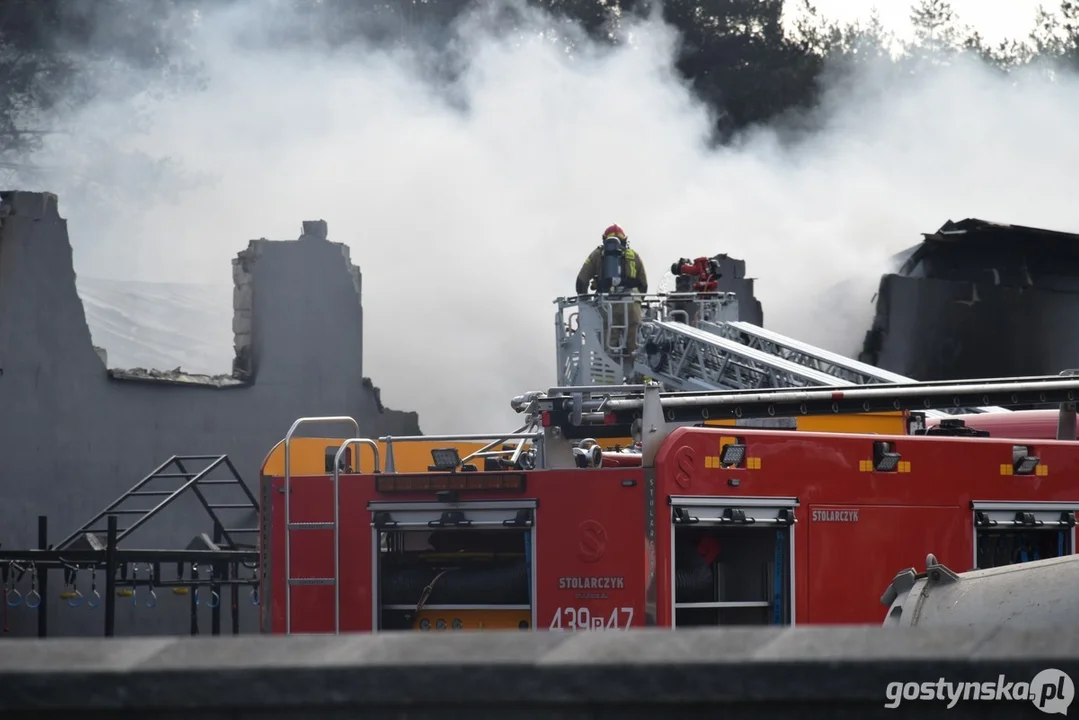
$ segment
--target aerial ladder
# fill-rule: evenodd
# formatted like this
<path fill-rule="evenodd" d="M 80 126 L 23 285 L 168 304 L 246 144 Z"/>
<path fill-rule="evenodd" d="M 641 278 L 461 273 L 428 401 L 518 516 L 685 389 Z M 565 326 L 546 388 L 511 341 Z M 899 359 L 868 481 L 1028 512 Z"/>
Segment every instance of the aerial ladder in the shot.
<path fill-rule="evenodd" d="M 714 257 L 693 260 L 681 259 L 670 268 L 680 281 L 678 292 L 629 297 L 596 295 L 559 298 L 556 317 L 558 385 L 614 385 L 647 377 L 670 391 L 750 390 L 913 383 L 917 381 L 840 355 L 740 320 L 737 296 L 716 290 L 720 266 Z M 630 324 L 627 320 L 631 303 L 640 302 L 641 322 L 636 330 L 637 346 L 635 353 L 626 353 Z M 928 417 L 942 417 L 956 413 L 1007 412 L 1000 406 L 975 406 L 926 411 Z"/>

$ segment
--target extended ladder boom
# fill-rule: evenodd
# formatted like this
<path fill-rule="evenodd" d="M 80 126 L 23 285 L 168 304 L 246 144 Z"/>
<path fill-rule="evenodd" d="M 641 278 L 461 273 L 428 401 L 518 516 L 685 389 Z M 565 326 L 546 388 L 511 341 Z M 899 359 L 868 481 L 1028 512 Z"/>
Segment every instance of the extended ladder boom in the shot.
<path fill-rule="evenodd" d="M 637 371 L 670 384 L 680 384 L 684 378 L 692 377 L 711 385 L 713 389 L 727 388 L 738 389 L 796 387 L 832 385 L 838 380 L 834 376 L 747 346 L 737 341 L 678 322 L 658 321 L 650 324 L 651 334 L 650 341 L 660 353 L 654 360 L 649 356 L 644 363 L 638 358 Z"/>
<path fill-rule="evenodd" d="M 916 380 L 848 358 L 744 321 L 732 321 L 724 323 L 702 323 L 702 327 L 711 332 L 773 356 L 811 368 L 828 375 L 858 385 L 866 385 L 880 383 L 912 383 Z"/>
<path fill-rule="evenodd" d="M 873 367 L 741 321 L 714 322 L 702 321 L 698 327 L 671 321 L 653 321 L 646 326 L 647 343 L 638 355 L 635 370 L 640 374 L 654 379 L 669 387 L 691 390 L 790 388 L 821 386 L 862 386 L 886 383 L 911 383 L 915 380 Z M 998 407 L 953 408 L 967 412 L 1004 411 Z M 947 416 L 947 412 L 931 411 L 929 415 L 937 417 Z"/>
<path fill-rule="evenodd" d="M 883 383 L 902 384 L 915 383 L 917 380 L 834 353 L 744 321 L 733 321 L 724 323 L 703 322 L 702 327 L 719 335 L 742 342 L 746 346 L 857 385 L 869 385 Z M 1004 407 L 979 407 L 970 409 L 974 412 L 1010 412 Z"/>

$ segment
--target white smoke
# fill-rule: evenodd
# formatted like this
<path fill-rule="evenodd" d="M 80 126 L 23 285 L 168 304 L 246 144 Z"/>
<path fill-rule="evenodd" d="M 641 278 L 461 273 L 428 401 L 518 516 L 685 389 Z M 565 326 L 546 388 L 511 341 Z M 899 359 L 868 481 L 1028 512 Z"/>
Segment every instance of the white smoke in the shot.
<path fill-rule="evenodd" d="M 746 259 L 771 329 L 849 353 L 857 348 L 872 316 L 870 300 L 888 257 L 948 220 L 975 217 L 1061 229 L 1079 229 L 1072 207 L 1071 175 L 1079 152 L 1079 138 L 1072 126 L 1079 99 L 1075 78 L 1004 77 L 968 61 L 903 79 L 873 67 L 827 94 L 820 130 L 792 144 L 761 128 L 732 148 L 708 149 L 711 118 L 672 70 L 677 36 L 655 18 L 631 28 L 632 43 L 609 51 L 591 46 L 580 36 L 572 54 L 534 28 L 506 40 L 473 22 L 458 29 L 457 46 L 469 64 L 451 93 L 435 92 L 422 63 L 405 52 L 299 50 L 257 41 L 264 2 L 204 17 L 196 43 L 209 86 L 171 99 L 96 103 L 64 123 L 73 136 L 55 140 L 45 157 L 80 163 L 80 173 L 56 173 L 41 184 L 60 194 L 81 274 L 169 281 L 231 282 L 229 260 L 251 237 L 296 238 L 301 220 L 325 218 L 333 241 L 347 242 L 364 274 L 365 342 L 364 374 L 373 378 L 391 408 L 418 410 L 424 432 L 487 431 L 511 424 L 510 396 L 555 383 L 553 297 L 572 293 L 575 273 L 607 224 L 622 224 L 658 287 L 662 273 L 676 258 L 723 252 Z M 130 149 L 172 158 L 185 181 L 152 194 L 153 180 L 123 158 Z M 91 204 L 80 179 L 102 176 L 118 189 L 113 205 Z M 231 307 L 220 307 L 223 367 L 192 369 L 228 372 Z M 852 275 L 861 279 L 839 297 L 826 291 Z M 137 106 L 138 132 L 129 129 Z"/>

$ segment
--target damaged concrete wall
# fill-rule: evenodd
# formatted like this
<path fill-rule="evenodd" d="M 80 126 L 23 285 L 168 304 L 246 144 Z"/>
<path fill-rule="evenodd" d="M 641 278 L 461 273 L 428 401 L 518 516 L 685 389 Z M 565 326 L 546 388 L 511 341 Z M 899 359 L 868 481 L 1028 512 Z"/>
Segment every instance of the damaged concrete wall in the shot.
<path fill-rule="evenodd" d="M 255 240 L 234 260 L 236 372 L 210 379 L 172 371 L 106 371 L 104 355 L 94 348 L 77 290 L 66 221 L 59 216 L 56 196 L 46 193 L 0 192 L 0 541 L 6 549 L 37 547 L 37 515 L 48 515 L 51 542 L 58 542 L 173 455 L 229 455 L 253 492 L 257 493 L 257 474 L 264 457 L 298 416 L 351 415 L 360 422 L 360 435 L 419 434 L 417 414 L 385 410 L 371 381 L 362 376 L 362 315 L 359 270 L 350 264 L 347 246 L 328 241 L 325 222 L 305 223 L 303 238 L 291 241 Z M 190 497 L 163 512 L 123 543 L 127 547 L 184 547 L 199 532 L 211 532 L 206 514 Z M 188 599 L 160 591 L 157 609 L 118 600 L 117 635 L 187 633 L 189 625 Z M 102 609 L 68 608 L 58 599 L 60 577 L 52 579 L 50 635 L 101 635 Z M 33 634 L 34 613 L 23 607 L 8 610 L 8 624 L 13 635 Z M 240 602 L 243 631 L 256 631 L 256 607 Z M 253 518 L 221 518 L 227 523 L 253 527 Z M 201 607 L 203 633 L 209 630 L 209 609 Z M 89 578 L 83 575 L 81 590 L 88 590 Z"/>

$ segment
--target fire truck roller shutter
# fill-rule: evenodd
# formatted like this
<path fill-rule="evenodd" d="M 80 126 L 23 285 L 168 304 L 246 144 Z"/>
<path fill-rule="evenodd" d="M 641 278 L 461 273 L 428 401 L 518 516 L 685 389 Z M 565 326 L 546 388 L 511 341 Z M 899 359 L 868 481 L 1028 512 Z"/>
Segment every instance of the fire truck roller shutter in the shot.
<path fill-rule="evenodd" d="M 971 503 L 973 515 L 975 556 L 973 567 L 984 569 L 1069 555 L 1074 552 L 1076 513 L 1079 509 L 1079 503 L 1021 501 L 1005 502 L 976 501 Z"/>
<path fill-rule="evenodd" d="M 421 620 L 431 613 L 444 614 L 462 627 L 494 627 L 499 614 L 511 613 L 527 626 L 531 626 L 533 602 L 531 582 L 535 500 L 524 499 L 501 501 L 480 500 L 449 503 L 431 502 L 369 502 L 373 528 L 380 538 L 375 566 L 378 629 L 427 629 Z"/>
<path fill-rule="evenodd" d="M 793 616 L 792 571 L 792 527 L 798 502 L 793 498 L 759 498 L 674 496 L 670 498 L 672 515 L 675 615 L 675 626 L 789 624 Z"/>
<path fill-rule="evenodd" d="M 415 603 L 423 591 L 455 556 L 490 557 L 484 564 L 470 567 L 464 572 L 454 571 L 446 572 L 434 586 L 429 601 L 433 604 L 464 604 L 481 592 L 487 602 L 494 604 L 528 604 L 528 565 L 514 556 L 522 551 L 520 534 L 486 530 L 466 534 L 455 529 L 435 529 L 425 533 L 429 551 L 406 560 L 392 573 L 383 576 L 382 593 L 383 602 L 387 604 L 402 604 Z M 527 560 L 527 538 L 524 548 Z"/>

